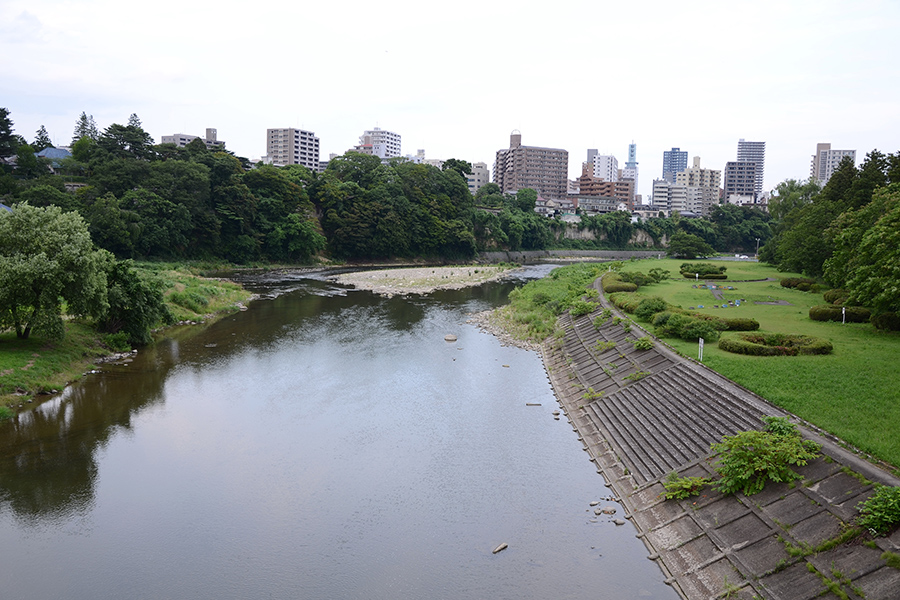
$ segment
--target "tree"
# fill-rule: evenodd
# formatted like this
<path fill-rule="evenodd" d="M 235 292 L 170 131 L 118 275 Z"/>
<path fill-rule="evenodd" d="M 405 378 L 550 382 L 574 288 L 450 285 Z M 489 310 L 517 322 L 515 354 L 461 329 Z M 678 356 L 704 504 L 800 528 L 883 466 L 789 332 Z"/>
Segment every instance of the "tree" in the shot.
<path fill-rule="evenodd" d="M 159 281 L 144 278 L 133 268 L 131 261 L 114 261 L 109 264 L 106 274 L 108 285 L 108 306 L 98 317 L 98 326 L 100 330 L 113 334 L 121 332 L 126 334 L 130 345 L 146 345 L 152 341 L 151 330 L 158 322 L 172 322 L 172 317 L 163 299 L 162 285 Z"/>
<path fill-rule="evenodd" d="M 128 122 L 128 126 L 136 128 L 142 128 L 142 124 L 139 118 L 136 113 L 132 113 L 129 117 Z"/>
<path fill-rule="evenodd" d="M 524 212 L 534 211 L 535 205 L 538 195 L 534 189 L 528 188 L 523 188 L 518 190 L 515 196 L 515 203 L 518 209 Z"/>
<path fill-rule="evenodd" d="M 460 174 L 465 181 L 467 175 L 472 173 L 472 166 L 469 162 L 453 158 L 445 160 L 442 166 L 443 171 L 453 170 Z"/>
<path fill-rule="evenodd" d="M 84 138 L 88 138 L 96 142 L 99 138 L 99 132 L 92 115 L 88 116 L 85 112 L 82 112 L 76 124 L 74 131 L 72 140 L 70 145 L 74 146 L 76 142 Z"/>
<path fill-rule="evenodd" d="M 44 149 L 54 147 L 47 131 L 44 125 L 41 125 L 39 129 L 37 130 L 35 139 L 32 145 L 35 152 L 39 152 Z"/>
<path fill-rule="evenodd" d="M 821 191 L 822 187 L 818 180 L 812 179 L 805 181 L 800 181 L 789 179 L 778 184 L 774 190 L 775 194 L 769 201 L 768 206 L 769 214 L 775 219 L 779 221 L 792 211 L 812 202 L 816 195 Z"/>
<path fill-rule="evenodd" d="M 699 256 L 706 256 L 714 253 L 716 251 L 701 238 L 693 234 L 689 234 L 680 231 L 673 234 L 669 241 L 668 254 L 674 257 L 679 257 L 689 259 L 693 259 Z"/>
<path fill-rule="evenodd" d="M 46 160 L 36 156 L 33 148 L 27 144 L 22 144 L 17 147 L 16 152 L 16 165 L 15 174 L 18 179 L 34 179 L 49 174 L 49 166 Z"/>
<path fill-rule="evenodd" d="M 7 108 L 0 108 L 0 158 L 6 158 L 15 155 L 18 144 L 18 139 L 13 132 L 13 121 L 9 118 L 10 112 Z"/>
<path fill-rule="evenodd" d="M 20 203 L 13 206 L 12 212 L 0 211 L 0 325 L 14 327 L 18 338 L 27 339 L 34 330 L 59 338 L 64 332 L 61 315 L 63 302 L 67 303 L 67 313 L 75 315 L 97 315 L 105 309 L 107 292 L 105 266 L 112 258 L 108 252 L 94 249 L 85 221 L 76 213 L 66 213 L 54 206 L 43 208 L 33 207 L 26 203 Z"/>
<path fill-rule="evenodd" d="M 152 158 L 153 154 L 153 141 L 150 135 L 138 125 L 130 124 L 126 126 L 114 123 L 108 127 L 98 139 L 98 145 L 114 157 L 136 159 L 140 160 Z"/>

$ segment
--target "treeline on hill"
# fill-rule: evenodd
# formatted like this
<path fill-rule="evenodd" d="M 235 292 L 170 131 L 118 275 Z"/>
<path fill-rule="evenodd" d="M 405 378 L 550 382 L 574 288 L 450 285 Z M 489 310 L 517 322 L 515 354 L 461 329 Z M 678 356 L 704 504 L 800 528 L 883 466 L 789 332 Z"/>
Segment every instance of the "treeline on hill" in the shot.
<path fill-rule="evenodd" d="M 849 306 L 864 306 L 872 309 L 874 316 L 900 312 L 900 152 L 887 155 L 873 149 L 858 168 L 846 157 L 823 188 L 815 182 L 786 181 L 778 185 L 769 205 L 773 218 L 774 237 L 760 250 L 760 258 L 782 270 L 802 273 L 811 278 L 822 280 L 832 288 L 846 290 L 842 301 Z"/>
<path fill-rule="evenodd" d="M 754 250 L 757 238 L 769 239 L 768 216 L 758 210 L 732 206 L 716 207 L 709 219 L 654 218 L 632 224 L 630 214 L 621 212 L 585 217 L 577 227 L 593 232 L 597 240 L 570 240 L 563 235 L 566 225 L 560 220 L 543 217 L 534 212 L 537 193 L 528 189 L 504 195 L 496 184 L 485 185 L 473 198 L 463 177 L 472 169 L 467 162 L 450 158 L 441 169 L 396 158 L 384 165 L 378 158 L 350 152 L 331 161 L 323 174 L 298 166 L 256 168 L 222 148 L 211 150 L 198 138 L 184 148 L 154 144 L 134 114 L 125 125 L 113 124 L 101 132 L 85 113 L 76 124 L 71 157 L 50 162 L 35 156 L 36 149 L 50 144 L 43 126 L 31 146 L 14 134 L 7 109 L 0 109 L 0 157 L 16 157 L 16 169 L 5 167 L 0 177 L 0 201 L 9 205 L 20 202 L 78 212 L 86 221 L 94 243 L 121 258 L 221 259 L 240 264 L 259 262 L 302 263 L 323 252 L 339 260 L 409 257 L 467 258 L 486 250 L 538 250 L 551 248 L 620 249 L 628 247 L 638 230 L 646 233 L 642 247 L 663 247 L 669 239 L 690 241 L 682 255 Z"/>

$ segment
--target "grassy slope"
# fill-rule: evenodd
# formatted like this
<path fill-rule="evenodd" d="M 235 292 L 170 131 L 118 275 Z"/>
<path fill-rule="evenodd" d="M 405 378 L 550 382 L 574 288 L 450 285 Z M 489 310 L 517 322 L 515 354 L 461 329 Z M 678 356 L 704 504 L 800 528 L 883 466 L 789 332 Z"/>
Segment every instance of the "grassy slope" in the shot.
<path fill-rule="evenodd" d="M 834 345 L 834 354 L 825 356 L 758 357 L 721 352 L 715 344 L 707 344 L 704 350 L 704 364 L 779 406 L 836 435 L 858 448 L 894 465 L 900 465 L 900 393 L 900 373 L 895 365 L 900 352 L 900 334 L 878 332 L 869 324 L 845 324 L 813 321 L 808 318 L 808 307 L 825 303 L 821 294 L 801 292 L 780 287 L 778 281 L 737 282 L 741 279 L 780 278 L 799 275 L 778 272 L 771 267 L 755 263 L 708 261 L 728 266 L 729 280 L 718 283 L 735 287 L 733 291 L 724 291 L 725 300 L 747 299 L 739 308 L 713 309 L 713 305 L 722 303 L 714 299 L 710 290 L 693 288 L 694 280 L 676 279 L 641 288 L 643 294 L 663 296 L 670 303 L 686 308 L 704 305 L 703 313 L 755 318 L 763 331 L 805 334 L 827 339 Z M 647 271 L 654 267 L 662 267 L 677 275 L 681 260 L 627 262 L 623 270 Z M 666 342 L 685 355 L 697 358 L 697 343 L 667 338 Z M 758 305 L 753 301 L 786 300 L 790 306 Z"/>

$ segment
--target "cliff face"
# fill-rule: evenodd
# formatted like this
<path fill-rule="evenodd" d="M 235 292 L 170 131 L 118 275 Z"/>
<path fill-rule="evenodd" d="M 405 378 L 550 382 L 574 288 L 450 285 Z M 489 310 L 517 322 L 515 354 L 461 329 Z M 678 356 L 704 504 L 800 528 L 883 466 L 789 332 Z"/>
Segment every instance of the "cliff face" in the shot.
<path fill-rule="evenodd" d="M 581 240 L 597 240 L 598 236 L 593 232 L 586 228 L 580 229 L 574 224 L 570 223 L 566 223 L 566 228 L 558 237 L 562 239 Z M 655 244 L 653 239 L 649 234 L 642 230 L 636 229 L 629 240 L 629 244 L 637 246 L 641 246 L 654 247 Z M 663 247 L 667 246 L 668 240 L 664 235 L 660 242 Z M 599 237 L 600 241 L 606 239 L 606 235 L 602 234 Z"/>

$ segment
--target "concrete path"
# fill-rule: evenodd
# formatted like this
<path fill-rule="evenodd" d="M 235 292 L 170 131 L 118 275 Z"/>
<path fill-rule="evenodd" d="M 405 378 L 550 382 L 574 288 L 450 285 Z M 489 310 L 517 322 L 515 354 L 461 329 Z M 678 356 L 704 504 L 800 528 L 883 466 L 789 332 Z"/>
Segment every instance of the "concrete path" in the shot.
<path fill-rule="evenodd" d="M 849 543 L 838 543 L 841 534 L 858 514 L 855 506 L 873 493 L 875 482 L 900 486 L 898 479 L 841 448 L 835 441 L 801 425 L 803 435 L 823 444 L 823 457 L 798 470 L 804 478 L 795 485 L 769 484 L 760 494 L 725 496 L 711 490 L 685 501 L 664 500 L 662 480 L 672 471 L 680 475 L 705 476 L 714 474 L 709 445 L 740 431 L 761 428 L 763 415 L 786 416 L 786 412 L 694 361 L 680 356 L 656 339 L 652 350 L 636 350 L 630 341 L 648 334 L 631 322 L 630 331 L 610 317 L 599 329 L 592 324 L 599 311 L 577 318 L 561 317 L 566 337 L 544 343 L 544 362 L 558 399 L 589 455 L 621 501 L 628 516 L 648 548 L 649 558 L 657 561 L 668 582 L 687 600 L 715 598 L 807 600 L 812 598 L 886 600 L 900 600 L 900 570 L 887 566 L 881 555 L 886 551 L 900 554 L 900 531 L 887 538 L 858 537 Z"/>

